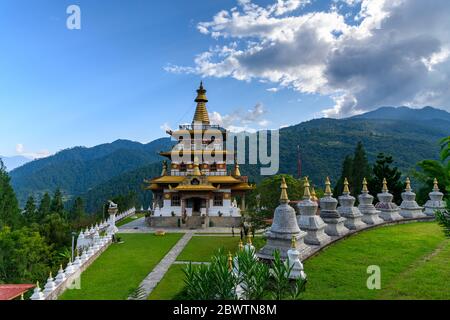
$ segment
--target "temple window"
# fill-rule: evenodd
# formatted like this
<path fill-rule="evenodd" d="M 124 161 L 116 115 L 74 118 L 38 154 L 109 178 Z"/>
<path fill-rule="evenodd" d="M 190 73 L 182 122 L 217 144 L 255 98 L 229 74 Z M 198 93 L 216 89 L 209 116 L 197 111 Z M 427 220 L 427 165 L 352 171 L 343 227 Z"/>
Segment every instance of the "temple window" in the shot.
<path fill-rule="evenodd" d="M 187 170 L 187 166 L 183 161 L 180 165 L 180 172 L 186 172 Z"/>
<path fill-rule="evenodd" d="M 177 207 L 181 205 L 180 196 L 178 195 L 172 195 L 171 200 L 171 206 L 173 207 Z"/>
<path fill-rule="evenodd" d="M 223 195 L 221 194 L 218 194 L 214 195 L 214 200 L 213 205 L 216 206 L 223 206 Z"/>
<path fill-rule="evenodd" d="M 212 172 L 217 172 L 217 164 L 215 161 L 212 165 L 211 163 L 210 170 Z"/>

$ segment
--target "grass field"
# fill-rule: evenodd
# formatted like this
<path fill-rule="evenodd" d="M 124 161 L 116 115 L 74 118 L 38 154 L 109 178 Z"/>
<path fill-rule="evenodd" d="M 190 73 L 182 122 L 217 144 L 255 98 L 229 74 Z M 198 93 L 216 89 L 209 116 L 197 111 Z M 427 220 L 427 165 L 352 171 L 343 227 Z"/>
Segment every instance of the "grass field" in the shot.
<path fill-rule="evenodd" d="M 120 221 L 115 225 L 118 227 L 119 227 L 134 221 L 140 218 L 144 217 L 144 214 L 136 214 L 135 216 L 131 216 L 124 219 Z"/>
<path fill-rule="evenodd" d="M 309 280 L 304 299 L 330 299 L 450 299 L 450 291 L 448 285 L 450 281 L 450 241 L 445 239 L 439 226 L 434 223 L 413 223 L 379 228 L 364 232 L 337 243 L 304 263 L 306 272 Z M 203 242 L 200 236 L 192 239 L 180 256 L 179 260 L 208 261 L 208 255 L 213 253 L 218 244 L 229 247 L 232 252 L 234 241 L 213 238 Z M 155 289 L 149 299 L 172 299 L 183 287 L 183 265 L 174 265 Z M 366 268 L 371 265 L 378 265 L 381 270 L 381 290 L 368 290 L 366 284 L 368 276 Z"/>
<path fill-rule="evenodd" d="M 206 262 L 210 261 L 211 256 L 219 249 L 223 249 L 226 253 L 230 252 L 234 253 L 239 248 L 239 244 L 240 236 L 233 237 L 227 236 L 194 236 L 179 256 L 178 255 L 177 261 L 189 261 Z M 255 238 L 254 243 L 258 249 L 262 244 L 263 238 Z"/>
<path fill-rule="evenodd" d="M 159 237 L 152 234 L 117 234 L 125 242 L 122 244 L 113 244 L 81 275 L 81 290 L 68 290 L 59 298 L 63 300 L 126 300 L 130 293 L 138 287 L 140 283 L 154 267 L 176 243 L 181 238 L 182 234 L 168 234 L 163 237 Z"/>

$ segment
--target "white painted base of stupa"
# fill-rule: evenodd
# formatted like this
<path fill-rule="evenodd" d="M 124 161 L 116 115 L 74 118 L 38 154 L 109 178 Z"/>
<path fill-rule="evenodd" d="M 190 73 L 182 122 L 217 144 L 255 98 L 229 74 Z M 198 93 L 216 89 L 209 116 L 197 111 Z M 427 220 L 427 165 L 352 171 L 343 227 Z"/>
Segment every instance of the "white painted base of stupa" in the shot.
<path fill-rule="evenodd" d="M 331 239 L 325 232 L 326 225 L 320 216 L 314 215 L 316 216 L 301 216 L 303 215 L 297 217 L 297 219 L 300 229 L 307 233 L 304 239 L 304 242 L 309 245 L 317 245 L 321 246 L 331 241 Z"/>
<path fill-rule="evenodd" d="M 344 223 L 346 219 L 342 217 L 338 217 L 340 218 L 323 218 L 323 219 L 326 224 L 325 232 L 328 236 L 335 237 L 341 237 L 349 233 L 349 229 L 345 227 Z"/>
<path fill-rule="evenodd" d="M 382 212 L 379 215 L 383 220 L 388 222 L 391 221 L 395 221 L 403 219 L 403 218 L 399 213 L 399 209 L 387 209 L 383 210 L 379 210 Z"/>

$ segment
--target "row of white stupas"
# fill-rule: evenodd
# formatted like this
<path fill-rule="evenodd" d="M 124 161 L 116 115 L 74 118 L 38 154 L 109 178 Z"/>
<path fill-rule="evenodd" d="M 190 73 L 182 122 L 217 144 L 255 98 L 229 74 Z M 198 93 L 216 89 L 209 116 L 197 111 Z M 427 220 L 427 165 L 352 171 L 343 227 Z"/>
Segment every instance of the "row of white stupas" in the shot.
<path fill-rule="evenodd" d="M 96 257 L 98 252 L 103 251 L 112 241 L 113 236 L 118 230 L 115 223 L 120 220 L 135 213 L 135 209 L 133 208 L 122 213 L 116 215 L 117 211 L 117 205 L 110 203 L 109 212 L 110 216 L 108 220 L 102 221 L 101 223 L 86 229 L 85 232 L 81 231 L 77 241 L 77 253 L 75 258 L 73 261 L 69 261 L 65 269 L 61 266 L 55 278 L 53 278 L 51 272 L 42 291 L 38 282 L 30 299 L 33 300 L 48 300 L 52 294 L 62 286 L 68 287 L 76 279 L 68 279 L 81 269 L 85 270 L 84 265 L 92 262 L 91 258 Z M 63 290 L 59 293 L 61 294 Z"/>
<path fill-rule="evenodd" d="M 374 198 L 368 191 L 366 178 L 363 182 L 362 194 L 358 196 L 359 206 L 354 206 L 356 200 L 350 193 L 348 180 L 345 178 L 343 194 L 337 199 L 333 198 L 330 181 L 327 177 L 324 197 L 319 200 L 320 206 L 320 215 L 317 214 L 319 206 L 317 202 L 312 199 L 308 179 L 305 180 L 305 188 L 303 200 L 297 204 L 300 214 L 296 217 L 296 212 L 289 204 L 287 193 L 287 186 L 283 178 L 281 187 L 282 191 L 280 199 L 280 205 L 276 208 L 272 225 L 266 233 L 267 243 L 259 252 L 258 256 L 265 259 L 270 259 L 275 250 L 279 250 L 283 258 L 287 258 L 290 247 L 291 239 L 295 239 L 296 247 L 302 257 L 306 257 L 312 252 L 339 238 L 343 237 L 349 233 L 380 224 L 409 219 L 420 219 L 433 218 L 438 210 L 445 211 L 446 205 L 443 199 L 443 193 L 439 192 L 438 182 L 435 178 L 433 191 L 429 194 L 430 200 L 421 208 L 415 200 L 416 196 L 411 188 L 410 179 L 407 177 L 405 190 L 402 194 L 402 203 L 398 207 L 393 201 L 393 195 L 388 191 L 386 179 L 384 179 L 382 193 L 377 195 L 379 201 L 374 207 L 373 202 Z"/>

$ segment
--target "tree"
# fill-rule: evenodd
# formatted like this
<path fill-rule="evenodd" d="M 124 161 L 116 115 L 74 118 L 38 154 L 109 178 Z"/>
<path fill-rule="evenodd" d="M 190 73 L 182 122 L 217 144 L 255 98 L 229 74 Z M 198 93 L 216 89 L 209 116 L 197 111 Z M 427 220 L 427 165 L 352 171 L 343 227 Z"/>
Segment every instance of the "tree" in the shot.
<path fill-rule="evenodd" d="M 39 208 L 38 211 L 38 218 L 39 220 L 43 219 L 48 215 L 50 214 L 51 200 L 52 202 L 50 195 L 47 193 L 45 193 L 40 202 Z"/>
<path fill-rule="evenodd" d="M 65 246 L 69 246 L 71 243 L 71 231 L 68 222 L 57 213 L 52 213 L 46 216 L 39 224 L 39 232 L 45 239 L 48 244 L 53 246 L 57 250 L 63 249 Z"/>
<path fill-rule="evenodd" d="M 82 198 L 81 197 L 77 197 L 70 213 L 70 220 L 73 221 L 77 221 L 81 220 L 84 216 L 85 214 L 84 203 Z"/>
<path fill-rule="evenodd" d="M 44 240 L 39 233 L 27 227 L 22 228 L 18 230 L 12 231 L 8 226 L 0 230 L 0 282 L 11 283 L 35 282 L 37 280 L 45 280 L 50 269 L 52 254 L 51 247 Z"/>
<path fill-rule="evenodd" d="M 355 196 L 361 194 L 363 179 L 365 178 L 369 180 L 371 179 L 371 169 L 367 157 L 364 147 L 362 142 L 358 142 L 353 159 L 352 166 L 352 174 L 350 178 L 349 176 L 350 182 L 350 187 L 352 192 Z"/>
<path fill-rule="evenodd" d="M 441 148 L 440 157 L 440 161 L 434 160 L 423 160 L 416 165 L 421 169 L 413 173 L 415 174 L 413 175 L 420 181 L 427 185 L 418 192 L 418 200 L 422 202 L 428 198 L 428 194 L 432 187 L 434 179 L 437 178 L 439 183 L 439 187 L 446 197 L 450 192 L 450 136 L 443 139 L 439 142 Z"/>
<path fill-rule="evenodd" d="M 352 179 L 351 178 L 353 174 L 353 160 L 352 156 L 348 155 L 347 155 L 343 162 L 341 175 L 335 186 L 334 190 L 334 194 L 335 196 L 339 196 L 342 194 L 344 186 L 344 182 L 345 178 L 350 179 Z M 351 183 L 350 185 L 351 189 L 353 186 Z"/>
<path fill-rule="evenodd" d="M 247 204 L 250 210 L 248 211 L 256 211 L 264 217 L 272 217 L 275 209 L 279 205 L 280 191 L 280 187 L 283 176 L 288 187 L 288 192 L 290 200 L 300 200 L 303 196 L 303 180 L 296 179 L 289 175 L 275 175 L 265 179 L 253 190 L 248 195 L 247 200 Z"/>
<path fill-rule="evenodd" d="M 24 209 L 24 217 L 27 224 L 34 222 L 37 222 L 37 211 L 34 198 L 32 197 L 34 196 L 30 196 L 28 199 Z"/>
<path fill-rule="evenodd" d="M 393 167 L 392 165 L 394 161 L 392 156 L 387 156 L 382 153 L 378 154 L 376 162 L 373 166 L 373 176 L 368 182 L 371 193 L 375 195 L 382 192 L 383 180 L 386 177 L 389 192 L 393 194 L 394 198 L 394 202 L 399 203 L 401 202 L 401 194 L 404 189 L 404 183 L 401 182 L 401 173 L 397 167 Z"/>
<path fill-rule="evenodd" d="M 51 213 L 56 213 L 60 215 L 61 217 L 65 217 L 65 212 L 63 199 L 62 194 L 60 188 L 56 189 L 53 199 L 51 203 L 50 209 Z"/>
<path fill-rule="evenodd" d="M 10 183 L 10 178 L 3 163 L 0 158 L 0 228 L 3 226 L 9 226 L 12 228 L 18 227 L 21 223 L 21 215 L 17 199 L 14 191 Z"/>

